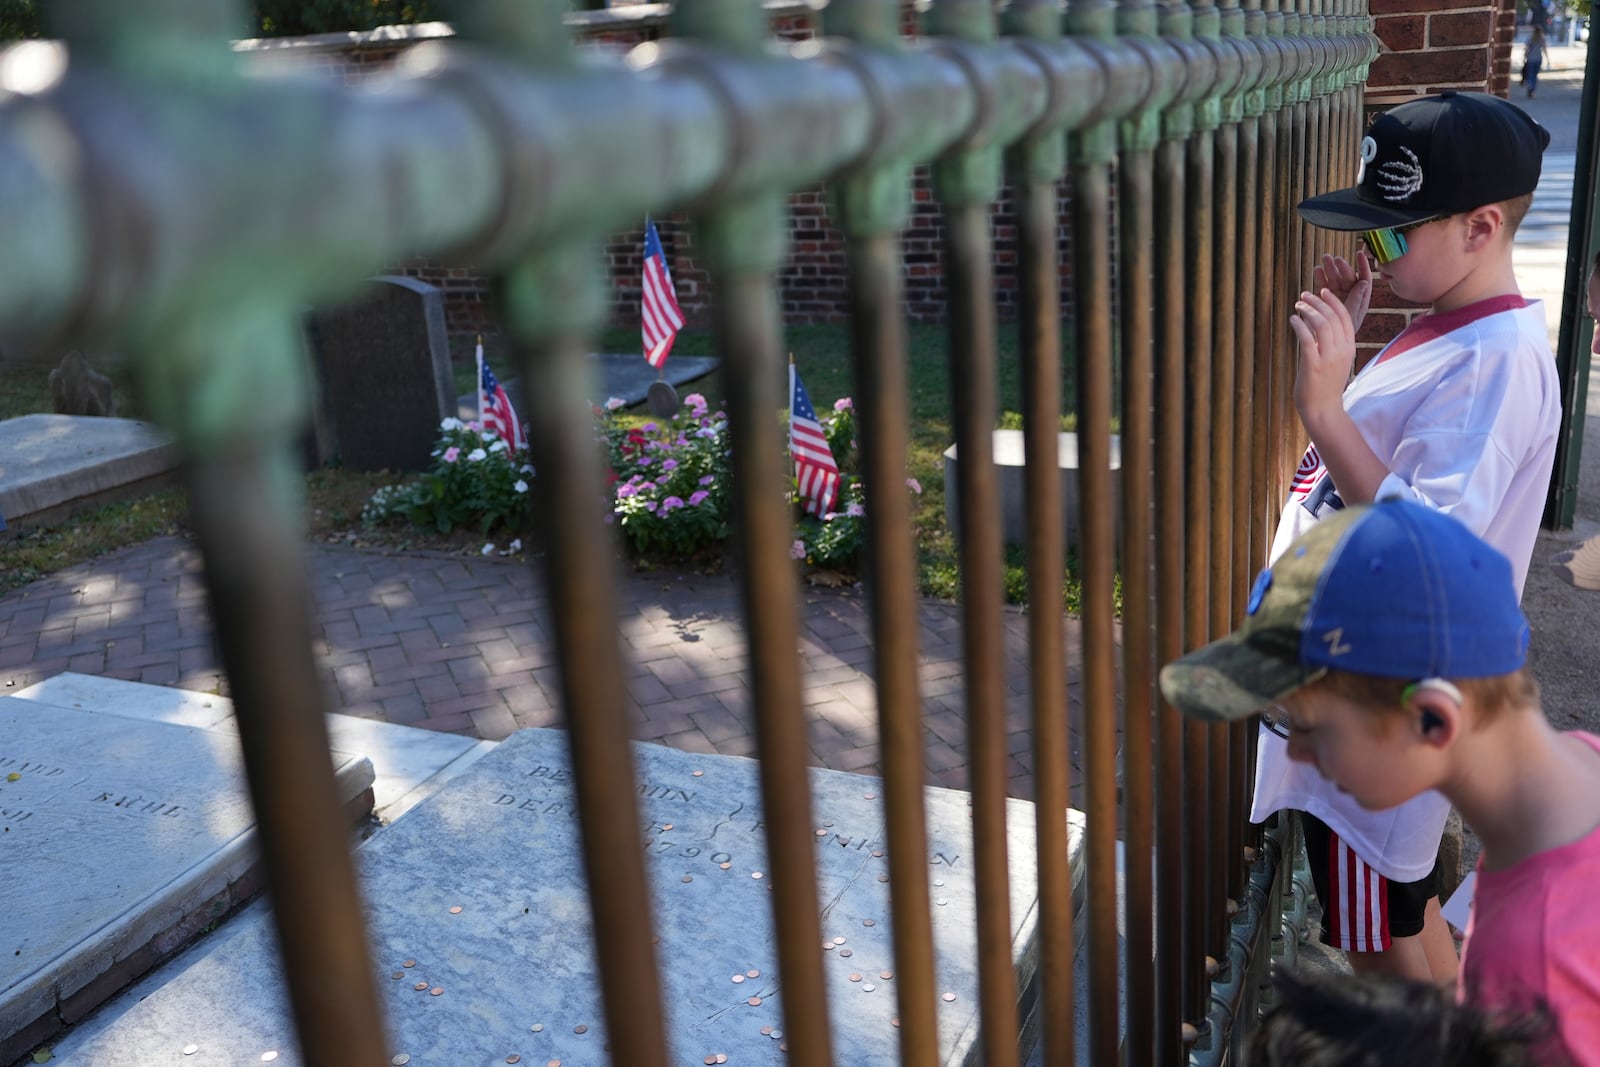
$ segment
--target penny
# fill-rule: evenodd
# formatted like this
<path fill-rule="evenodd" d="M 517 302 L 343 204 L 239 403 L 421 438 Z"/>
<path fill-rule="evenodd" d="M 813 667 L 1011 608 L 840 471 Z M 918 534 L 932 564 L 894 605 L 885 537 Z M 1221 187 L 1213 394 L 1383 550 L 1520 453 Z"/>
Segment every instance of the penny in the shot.
<path fill-rule="evenodd" d="M 715 1054 L 709 1054 L 704 1057 L 702 1062 L 707 1065 L 715 1065 L 717 1061 Z"/>
<path fill-rule="evenodd" d="M 462 913 L 463 909 L 461 906 L 453 906 L 448 910 L 452 914 L 458 914 Z"/>
<path fill-rule="evenodd" d="M 824 826 L 831 828 L 834 824 L 833 820 L 829 820 L 824 822 Z"/>
<path fill-rule="evenodd" d="M 561 1061 L 558 1059 L 552 1059 L 547 1062 L 546 1067 L 561 1067 Z"/>
<path fill-rule="evenodd" d="M 531 1032 L 536 1033 L 542 1032 L 545 1026 L 541 1023 L 532 1024 Z"/>
<path fill-rule="evenodd" d="M 898 1017 L 894 1017 L 891 1021 L 892 1026 L 898 1028 L 900 1025 L 900 1021 Z"/>
<path fill-rule="evenodd" d="M 758 1006 L 762 1003 L 762 999 L 758 996 L 749 997 L 746 1003 L 753 1007 Z"/>
<path fill-rule="evenodd" d="M 757 978 L 761 975 L 758 969 L 749 969 L 746 973 L 747 977 L 752 978 Z"/>
<path fill-rule="evenodd" d="M 743 974 L 733 974 L 730 980 L 735 984 L 742 984 L 746 979 Z"/>
<path fill-rule="evenodd" d="M 823 837 L 827 836 L 828 831 L 825 829 L 817 829 L 814 834 L 818 837 Z"/>
<path fill-rule="evenodd" d="M 417 961 L 414 959 L 409 959 L 404 961 L 403 961 L 401 966 L 408 969 L 414 967 Z"/>
<path fill-rule="evenodd" d="M 875 920 L 870 918 L 863 920 L 863 926 L 868 927 L 873 927 L 875 924 Z"/>
<path fill-rule="evenodd" d="M 753 871 L 751 877 L 754 879 L 760 879 L 764 877 L 763 872 L 759 871 Z"/>
<path fill-rule="evenodd" d="M 893 972 L 889 970 L 884 970 L 880 972 L 880 978 L 884 980 L 890 980 L 893 976 Z"/>
<path fill-rule="evenodd" d="M 871 800 L 876 799 L 876 794 L 872 793 L 864 794 L 864 799 Z"/>
<path fill-rule="evenodd" d="M 885 883 L 889 881 L 889 876 L 886 874 L 880 874 L 877 879 L 880 883 Z"/>
<path fill-rule="evenodd" d="M 723 862 L 719 864 L 720 869 L 725 870 L 730 870 L 732 865 L 731 862 Z"/>
<path fill-rule="evenodd" d="M 833 943 L 836 945 L 842 945 L 846 943 L 846 938 L 842 936 L 837 936 L 833 938 Z"/>
<path fill-rule="evenodd" d="M 436 997 L 442 995 L 445 989 L 441 986 L 436 986 L 429 990 L 431 996 Z"/>
<path fill-rule="evenodd" d="M 773 1027 L 769 1026 L 764 1026 L 760 1029 L 760 1033 L 764 1036 L 768 1036 L 771 1035 L 773 1031 Z"/>
<path fill-rule="evenodd" d="M 840 957 L 849 957 L 853 955 L 853 950 L 846 948 L 841 949 L 839 953 Z"/>
<path fill-rule="evenodd" d="M 189 1056 L 195 1054 L 198 1050 L 198 1045 L 192 1044 L 188 1044 L 182 1050 L 182 1055 Z"/>
<path fill-rule="evenodd" d="M 391 979 L 396 980 L 402 979 L 404 976 L 404 971 L 396 971 L 391 973 Z"/>
<path fill-rule="evenodd" d="M 400 1053 L 392 1057 L 390 1062 L 397 1067 L 403 1067 L 410 1062 L 410 1054 Z"/>
<path fill-rule="evenodd" d="M 847 846 L 851 839 L 847 836 L 842 836 L 838 839 L 841 846 Z"/>
<path fill-rule="evenodd" d="M 693 880 L 693 876 L 686 874 L 681 877 L 681 883 L 691 883 Z"/>
<path fill-rule="evenodd" d="M 520 1062 L 521 1058 L 519 1054 L 512 1054 L 507 1056 L 505 1062 L 509 1064 L 515 1064 Z"/>
<path fill-rule="evenodd" d="M 832 950 L 836 947 L 831 941 L 827 941 L 822 944 L 823 950 L 828 951 Z"/>
<path fill-rule="evenodd" d="M 428 989 L 428 984 L 425 982 L 416 982 L 413 987 L 415 990 L 420 991 Z"/>
<path fill-rule="evenodd" d="M 693 777 L 700 777 L 704 775 L 704 770 L 695 770 L 691 772 Z"/>
<path fill-rule="evenodd" d="M 953 992 L 946 992 L 942 995 L 942 999 L 946 1002 L 952 1002 L 956 1000 L 956 994 Z"/>
<path fill-rule="evenodd" d="M 779 1046 L 781 1052 L 787 1052 L 787 1046 L 786 1042 L 781 1042 Z"/>
<path fill-rule="evenodd" d="M 579 1024 L 574 1027 L 574 1033 L 580 1035 L 585 1034 L 588 1030 L 588 1026 L 585 1024 Z"/>
<path fill-rule="evenodd" d="M 670 823 L 667 823 L 662 826 L 663 831 L 669 831 L 674 828 L 674 824 Z"/>
<path fill-rule="evenodd" d="M 849 976 L 849 980 L 853 983 L 858 983 L 862 981 L 863 977 L 860 973 L 851 973 Z"/>

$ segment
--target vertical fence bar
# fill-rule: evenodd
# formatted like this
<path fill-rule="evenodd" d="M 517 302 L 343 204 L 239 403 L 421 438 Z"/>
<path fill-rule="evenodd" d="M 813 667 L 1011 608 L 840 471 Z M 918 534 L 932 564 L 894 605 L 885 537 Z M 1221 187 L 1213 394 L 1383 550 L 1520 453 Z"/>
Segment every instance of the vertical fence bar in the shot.
<path fill-rule="evenodd" d="M 1185 496 L 1187 413 L 1185 392 L 1187 324 L 1186 243 L 1186 139 L 1192 130 L 1193 109 L 1186 86 L 1184 98 L 1163 115 L 1162 139 L 1156 149 L 1153 204 L 1155 317 L 1157 325 L 1155 416 L 1155 490 L 1158 500 L 1180 500 Z M 1156 714 L 1155 836 L 1162 846 L 1156 850 L 1156 943 L 1154 1064 L 1173 1067 L 1185 1059 L 1183 1023 L 1190 1019 L 1188 994 L 1190 870 L 1187 866 L 1189 825 L 1184 813 L 1187 785 L 1184 727 L 1177 711 L 1159 699 Z M 1184 509 L 1170 509 L 1163 514 L 1163 536 L 1156 542 L 1155 615 L 1157 660 L 1166 663 L 1182 654 L 1186 608 L 1185 555 L 1188 515 Z M 1160 10 L 1160 28 L 1167 41 L 1185 42 L 1192 28 L 1192 17 L 1186 3 L 1169 3 Z M 1191 73 L 1197 65 L 1193 44 L 1181 51 Z"/>
<path fill-rule="evenodd" d="M 1006 728 L 1002 561 L 998 473 L 994 464 L 993 431 L 998 412 L 998 371 L 989 204 L 999 194 L 1001 157 L 998 149 L 981 147 L 960 151 L 934 164 L 935 186 L 944 211 L 950 302 L 950 353 L 952 418 L 961 466 L 958 513 L 967 720 L 975 868 L 981 1043 L 985 1064 L 1004 1067 L 1017 1063 L 1018 1004 L 1011 931 L 1006 828 Z M 966 0 L 939 0 L 930 11 L 929 30 L 968 41 L 992 41 L 996 29 L 991 7 Z"/>
<path fill-rule="evenodd" d="M 1066 169 L 1065 135 L 1055 132 L 1025 139 L 1009 156 L 1017 191 L 1019 328 L 1024 424 L 1030 693 L 1040 913 L 1039 1017 L 1043 1063 L 1072 1067 L 1076 1057 L 1073 903 L 1066 815 L 1070 794 L 1070 741 L 1064 617 L 1065 529 L 1058 458 L 1062 403 L 1061 326 L 1057 183 Z M 1016 0 L 1003 14 L 1005 32 L 1047 43 L 1060 40 L 1060 14 L 1052 0 Z"/>
<path fill-rule="evenodd" d="M 938 1061 L 935 967 L 926 860 L 925 749 L 918 679 L 918 594 L 911 504 L 902 486 L 910 447 L 907 371 L 907 338 L 902 309 L 904 275 L 898 251 L 898 234 L 909 215 L 910 164 L 896 159 L 845 177 L 835 189 L 834 208 L 845 237 L 850 283 L 851 343 L 862 473 L 867 491 L 866 550 L 886 819 L 900 1060 L 907 1067 L 933 1067 Z M 824 33 L 854 41 L 876 53 L 895 53 L 901 48 L 898 4 L 891 0 L 831 4 L 823 13 Z"/>
<path fill-rule="evenodd" d="M 636 803 L 623 662 L 617 636 L 615 585 L 609 540 L 604 536 L 594 486 L 604 484 L 604 467 L 594 448 L 588 396 L 587 354 L 591 349 L 586 329 L 600 313 L 597 271 L 584 252 L 569 246 L 529 260 L 496 282 L 499 301 L 524 383 L 538 377 L 539 388 L 523 390 L 531 457 L 540 473 L 541 506 L 535 513 L 556 626 L 555 641 L 593 924 L 608 1033 L 616 1056 L 651 1065 L 666 1065 L 666 1038 L 643 853 L 639 847 L 640 814 Z"/>

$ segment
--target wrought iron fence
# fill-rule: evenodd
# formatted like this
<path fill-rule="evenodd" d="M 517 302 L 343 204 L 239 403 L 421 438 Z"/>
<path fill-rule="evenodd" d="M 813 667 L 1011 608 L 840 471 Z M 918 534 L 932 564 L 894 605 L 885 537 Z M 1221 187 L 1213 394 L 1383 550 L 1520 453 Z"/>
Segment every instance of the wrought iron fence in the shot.
<path fill-rule="evenodd" d="M 304 581 L 294 446 L 307 412 L 297 336 L 303 302 L 332 300 L 384 265 L 416 253 L 490 269 L 526 389 L 582 834 L 596 939 L 614 1062 L 647 1067 L 669 1058 L 632 788 L 621 655 L 612 610 L 615 565 L 591 501 L 603 469 L 592 445 L 583 361 L 607 308 L 595 249 L 648 211 L 693 215 L 716 286 L 715 324 L 728 387 L 744 601 L 790 1060 L 831 1064 L 797 656 L 797 607 L 782 452 L 767 425 L 783 401 L 784 340 L 773 281 L 785 258 L 785 194 L 807 183 L 829 181 L 851 268 L 854 385 L 869 506 L 869 584 L 883 756 L 901 1062 L 937 1063 L 910 512 L 900 485 L 909 440 L 898 233 L 907 216 L 911 167 L 931 162 L 945 218 L 955 435 L 959 448 L 962 593 L 978 905 L 983 1062 L 1018 1064 L 1018 1000 L 1008 917 L 999 507 L 991 444 L 997 363 L 989 209 L 1008 174 L 1018 200 L 1035 779 L 1037 784 L 1043 1062 L 1072 1063 L 1074 1020 L 1088 1018 L 1090 1063 L 1221 1062 L 1256 1002 L 1285 880 L 1284 840 L 1246 835 L 1247 748 L 1243 728 L 1184 723 L 1154 696 L 1154 666 L 1232 626 L 1284 495 L 1292 425 L 1284 312 L 1313 255 L 1291 205 L 1353 172 L 1361 83 L 1376 47 L 1361 0 L 1195 3 L 932 0 L 920 42 L 902 41 L 897 0 L 830 0 L 816 40 L 779 47 L 750 0 L 682 0 L 671 13 L 671 36 L 615 61 L 571 49 L 561 0 L 482 0 L 460 5 L 456 39 L 415 47 L 382 84 L 352 90 L 310 81 L 244 78 L 227 44 L 237 6 L 226 2 L 79 0 L 54 6 L 61 43 L 25 43 L 0 55 L 0 332 L 17 338 L 115 341 L 135 356 L 152 409 L 181 442 L 221 649 L 235 700 L 304 1057 L 338 1066 L 383 1063 L 382 1024 L 329 762 Z M 1087 805 L 1087 1004 L 1073 1003 L 1073 891 L 1067 866 L 1068 728 L 1057 433 L 1065 374 L 1075 375 L 1080 453 L 1083 731 Z M 1070 189 L 1071 360 L 1062 360 L 1059 185 Z M 1116 849 L 1119 820 L 1126 838 L 1125 966 L 1119 966 Z M 1110 460 L 1114 418 L 1121 437 L 1119 508 Z M 1113 583 L 1123 581 L 1119 644 Z"/>

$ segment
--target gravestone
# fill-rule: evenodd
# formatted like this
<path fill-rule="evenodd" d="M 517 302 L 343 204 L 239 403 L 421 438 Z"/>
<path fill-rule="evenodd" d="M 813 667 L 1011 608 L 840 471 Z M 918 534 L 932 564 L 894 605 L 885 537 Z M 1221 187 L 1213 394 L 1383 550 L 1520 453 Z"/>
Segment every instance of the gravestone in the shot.
<path fill-rule="evenodd" d="M 414 1064 L 507 1063 L 594 1065 L 610 1063 L 565 736 L 553 729 L 518 732 L 358 850 L 374 969 L 389 1030 L 385 1058 Z M 778 972 L 756 762 L 636 744 L 637 791 L 658 943 L 656 949 L 673 1063 L 700 1063 L 721 1052 L 730 1064 L 782 1063 L 784 987 Z M 145 980 L 55 1046 L 66 1063 L 227 1065 L 272 1059 L 279 1067 L 301 1063 L 267 909 L 260 903 L 204 945 Z M 812 777 L 825 982 L 839 1063 L 898 1063 L 897 1007 L 880 779 L 815 769 Z M 940 1064 L 975 1064 L 979 1037 L 971 811 L 966 793 L 928 788 L 927 885 L 934 927 Z M 1037 960 L 1034 806 L 1011 800 L 1008 811 L 1012 944 L 1024 1018 L 1029 1018 Z M 1070 857 L 1075 886 L 1081 880 L 1081 820 L 1073 813 Z"/>
<path fill-rule="evenodd" d="M 48 378 L 55 413 L 64 415 L 106 417 L 115 416 L 115 407 L 110 379 L 92 369 L 84 356 L 75 350 L 66 354 L 59 366 L 51 371 Z"/>
<path fill-rule="evenodd" d="M 998 429 L 992 433 L 992 445 L 998 481 L 1003 545 L 1020 546 L 1026 544 L 1025 471 L 1024 435 L 1022 430 Z M 1063 530 L 1068 547 L 1080 545 L 1079 518 L 1081 512 L 1078 489 L 1078 442 L 1076 433 L 1060 432 L 1057 441 L 1057 466 L 1060 473 Z M 961 462 L 957 446 L 952 445 L 944 453 L 945 504 L 947 526 L 959 536 L 958 497 Z M 1120 437 L 1113 434 L 1110 444 L 1110 464 L 1114 499 L 1108 504 L 1114 517 L 1119 513 L 1120 485 Z"/>
<path fill-rule="evenodd" d="M 409 277 L 381 276 L 372 280 L 363 296 L 351 303 L 312 314 L 310 326 L 317 378 L 326 386 L 325 402 L 343 465 L 358 470 L 422 470 L 430 467 L 441 420 L 453 414 L 454 392 L 442 295 L 439 289 Z"/>
<path fill-rule="evenodd" d="M 254 895 L 260 885 L 254 829 L 236 733 L 147 721 L 7 697 L 0 699 L 0 853 L 5 869 L 0 889 L 0 1063 L 11 1063 L 58 1029 L 79 1019 L 217 919 Z M 334 754 L 341 798 L 348 804 L 369 794 L 374 770 L 365 758 Z"/>
<path fill-rule="evenodd" d="M 14 527 L 46 524 L 115 500 L 141 495 L 176 481 L 181 460 L 176 444 L 155 425 L 135 420 L 47 414 L 36 414 L 0 420 L 0 511 Z"/>

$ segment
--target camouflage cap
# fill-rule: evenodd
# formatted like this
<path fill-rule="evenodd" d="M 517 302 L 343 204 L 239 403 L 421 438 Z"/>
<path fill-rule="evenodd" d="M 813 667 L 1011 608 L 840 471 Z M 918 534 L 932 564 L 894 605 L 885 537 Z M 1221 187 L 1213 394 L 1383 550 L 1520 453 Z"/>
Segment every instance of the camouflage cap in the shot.
<path fill-rule="evenodd" d="M 1404 679 L 1493 677 L 1514 672 L 1525 662 L 1530 630 L 1519 608 L 1509 561 L 1454 518 L 1412 502 L 1396 499 L 1340 511 L 1301 536 L 1255 581 L 1244 620 L 1235 632 L 1173 662 L 1160 671 L 1160 686 L 1167 700 L 1187 715 L 1208 720 L 1241 720 L 1332 670 Z"/>

